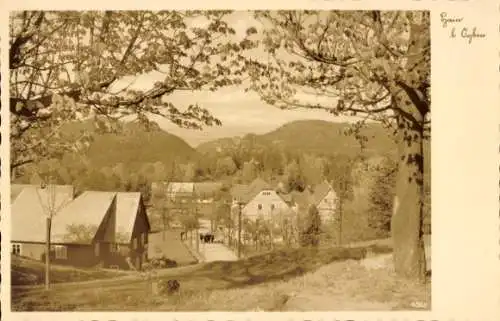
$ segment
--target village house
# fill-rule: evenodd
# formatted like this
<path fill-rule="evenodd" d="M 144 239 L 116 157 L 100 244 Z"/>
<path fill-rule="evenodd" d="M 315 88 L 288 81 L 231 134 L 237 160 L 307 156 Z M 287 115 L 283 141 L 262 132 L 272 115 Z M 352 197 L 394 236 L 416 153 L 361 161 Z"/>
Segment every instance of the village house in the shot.
<path fill-rule="evenodd" d="M 51 190 L 34 186 L 23 188 L 14 199 L 12 206 L 12 228 L 11 241 L 13 254 L 31 258 L 37 260 L 45 260 L 46 223 L 46 216 L 49 208 L 53 209 L 54 214 L 51 226 L 51 247 L 50 256 L 53 263 L 87 267 L 97 265 L 127 269 L 131 268 L 140 269 L 143 262 L 147 260 L 148 235 L 150 228 L 143 201 L 140 193 L 105 192 L 87 191 L 73 199 L 73 189 L 69 187 L 57 187 Z"/>
<path fill-rule="evenodd" d="M 337 205 L 337 195 L 334 189 L 330 183 L 324 180 L 323 182 L 315 186 L 313 192 L 311 196 L 311 204 L 316 206 L 320 215 L 322 222 L 331 222 L 335 220 L 336 209 Z"/>
<path fill-rule="evenodd" d="M 210 214 L 214 209 L 215 201 L 218 193 L 222 190 L 223 184 L 219 182 L 154 182 L 151 186 L 152 193 L 157 201 L 162 198 L 168 202 L 171 209 L 181 213 L 188 211 L 195 211 L 202 216 Z"/>
<path fill-rule="evenodd" d="M 221 190 L 223 184 L 219 182 L 152 182 L 151 187 L 152 193 L 158 196 L 163 195 L 169 200 L 173 202 L 185 202 L 192 201 L 192 202 L 205 204 L 212 203 L 216 194 Z"/>
<path fill-rule="evenodd" d="M 242 216 L 254 221 L 258 218 L 268 220 L 291 211 L 293 206 L 293 200 L 289 195 L 280 193 L 268 183 L 260 178 L 256 178 L 250 185 L 234 185 L 230 193 L 233 199 L 233 207 L 240 205 L 242 208 Z"/>

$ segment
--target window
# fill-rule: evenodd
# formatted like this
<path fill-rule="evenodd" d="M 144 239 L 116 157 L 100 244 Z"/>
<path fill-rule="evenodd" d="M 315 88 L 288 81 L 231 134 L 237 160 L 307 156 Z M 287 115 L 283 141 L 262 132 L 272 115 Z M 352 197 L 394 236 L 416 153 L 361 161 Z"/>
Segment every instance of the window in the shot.
<path fill-rule="evenodd" d="M 142 243 L 144 246 L 147 242 L 147 233 L 143 233 L 142 236 Z"/>
<path fill-rule="evenodd" d="M 137 249 L 137 238 L 133 238 L 132 245 L 133 249 Z"/>
<path fill-rule="evenodd" d="M 258 204 L 258 210 L 261 210 L 262 208 L 262 204 Z"/>
<path fill-rule="evenodd" d="M 15 255 L 21 255 L 21 244 L 15 243 L 16 244 L 12 244 L 12 254 Z"/>
<path fill-rule="evenodd" d="M 262 194 L 266 196 L 270 196 L 271 194 L 271 192 L 267 191 L 263 192 Z"/>
<path fill-rule="evenodd" d="M 110 246 L 110 251 L 113 253 L 118 253 L 119 248 L 117 243 L 111 243 Z"/>
<path fill-rule="evenodd" d="M 275 205 L 273 204 L 271 204 L 271 210 L 274 210 L 275 209 Z"/>
<path fill-rule="evenodd" d="M 99 243 L 95 243 L 94 246 L 94 253 L 97 258 L 100 254 L 100 245 Z"/>
<path fill-rule="evenodd" d="M 58 259 L 67 259 L 67 247 L 63 245 L 56 245 L 55 248 L 55 258 Z"/>

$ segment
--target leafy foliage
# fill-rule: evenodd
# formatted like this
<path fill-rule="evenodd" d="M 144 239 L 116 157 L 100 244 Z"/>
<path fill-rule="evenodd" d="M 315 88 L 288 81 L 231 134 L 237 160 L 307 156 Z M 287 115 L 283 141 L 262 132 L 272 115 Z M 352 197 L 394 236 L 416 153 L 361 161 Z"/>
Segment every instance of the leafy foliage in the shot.
<path fill-rule="evenodd" d="M 321 230 L 321 220 L 318 209 L 315 205 L 309 206 L 308 214 L 304 229 L 301 236 L 301 246 L 319 246 L 319 238 Z"/>
<path fill-rule="evenodd" d="M 85 145 L 88 141 L 85 132 L 76 140 L 69 142 L 60 137 L 59 129 L 62 124 L 72 120 L 94 117 L 98 126 L 104 131 L 117 131 L 115 120 L 125 116 L 135 115 L 141 123 L 150 124 L 147 115 L 154 114 L 168 119 L 177 125 L 192 128 L 199 128 L 203 125 L 219 125 L 220 121 L 198 105 L 176 106 L 164 98 L 175 91 L 208 89 L 215 90 L 220 87 L 240 83 L 239 77 L 233 71 L 238 65 L 226 58 L 251 47 L 251 41 L 235 41 L 235 32 L 224 19 L 229 11 L 84 11 L 21 11 L 12 13 L 10 17 L 10 99 L 12 154 L 12 169 L 48 156 L 52 157 L 60 151 L 70 149 L 85 150 Z M 133 83 L 140 75 L 153 73 L 161 76 L 161 80 L 146 88 L 134 88 Z"/>
<path fill-rule="evenodd" d="M 389 234 L 391 226 L 391 220 L 393 209 L 393 201 L 395 193 L 395 187 L 397 171 L 397 164 L 387 157 L 382 164 L 374 174 L 374 183 L 369 196 L 370 201 L 369 214 L 369 225 L 373 228 L 382 236 L 386 236 Z"/>
<path fill-rule="evenodd" d="M 265 38 L 263 42 L 269 57 L 267 61 L 248 59 L 247 64 L 252 81 L 251 90 L 258 92 L 263 100 L 282 109 L 298 108 L 321 109 L 336 115 L 348 115 L 361 117 L 360 121 L 352 128 L 351 133 L 364 145 L 368 138 L 361 135 L 360 128 L 369 120 L 377 121 L 393 131 L 399 154 L 398 175 L 395 199 L 402 202 L 395 210 L 392 219 L 392 236 L 395 244 L 394 255 L 395 271 L 402 276 L 425 280 L 425 264 L 423 242 L 421 235 L 424 191 L 424 154 L 423 142 L 428 136 L 430 129 L 430 13 L 426 11 L 265 11 L 256 13 L 256 17 L 262 21 Z"/>
<path fill-rule="evenodd" d="M 72 224 L 67 226 L 67 232 L 63 237 L 65 242 L 88 243 L 92 242 L 96 232 L 97 232 L 98 226 L 94 225 L 90 225 L 80 224 L 76 225 Z"/>
<path fill-rule="evenodd" d="M 270 58 L 267 62 L 249 60 L 248 64 L 253 81 L 252 89 L 260 93 L 264 100 L 285 109 L 301 107 L 320 109 L 336 114 L 360 115 L 392 127 L 394 118 L 398 116 L 406 117 L 413 122 L 413 115 L 407 115 L 400 104 L 396 101 L 399 93 L 404 92 L 409 95 L 424 119 L 429 111 L 430 50 L 429 21 L 429 12 L 367 11 L 257 11 L 256 16 L 265 26 L 263 32 L 265 37 L 263 44 Z M 330 99 L 325 103 L 301 99 L 299 93 L 307 95 L 319 95 Z"/>

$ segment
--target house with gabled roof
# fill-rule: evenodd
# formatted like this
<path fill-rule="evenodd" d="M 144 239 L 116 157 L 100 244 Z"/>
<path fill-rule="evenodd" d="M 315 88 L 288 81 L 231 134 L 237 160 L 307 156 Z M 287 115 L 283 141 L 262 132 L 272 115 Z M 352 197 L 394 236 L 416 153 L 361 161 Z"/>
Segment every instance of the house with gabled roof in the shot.
<path fill-rule="evenodd" d="M 51 248 L 50 255 L 52 262 L 77 266 L 93 266 L 99 264 L 108 267 L 133 268 L 140 269 L 147 256 L 148 235 L 150 228 L 143 201 L 140 193 L 124 193 L 87 191 L 75 198 L 62 190 L 56 189 L 50 193 L 37 187 L 24 188 L 15 199 L 12 205 L 11 241 L 13 254 L 32 258 L 38 260 L 45 260 L 46 217 L 47 205 L 43 203 L 54 198 L 58 209 L 52 219 L 51 230 Z"/>
<path fill-rule="evenodd" d="M 311 204 L 316 206 L 323 222 L 333 221 L 335 218 L 337 203 L 337 195 L 334 189 L 330 183 L 325 180 L 321 183 L 315 186 L 311 196 Z"/>
<path fill-rule="evenodd" d="M 256 178 L 250 185 L 234 185 L 231 192 L 233 199 L 233 206 L 240 204 L 242 207 L 242 215 L 246 218 L 252 220 L 256 220 L 257 218 L 268 219 L 275 217 L 281 214 L 288 213 L 291 209 L 291 202 L 294 200 L 288 195 L 279 193 L 267 182 L 260 178 Z"/>
<path fill-rule="evenodd" d="M 168 197 L 174 200 L 176 199 L 191 198 L 194 196 L 194 183 L 190 182 L 170 182 L 167 186 L 166 192 L 167 196 Z"/>
<path fill-rule="evenodd" d="M 207 182 L 152 182 L 151 187 L 152 193 L 156 196 L 163 196 L 173 201 L 185 198 L 191 198 L 198 203 L 208 203 L 212 202 L 215 195 L 222 189 L 223 185 L 221 182 L 213 182 L 209 181 Z"/>

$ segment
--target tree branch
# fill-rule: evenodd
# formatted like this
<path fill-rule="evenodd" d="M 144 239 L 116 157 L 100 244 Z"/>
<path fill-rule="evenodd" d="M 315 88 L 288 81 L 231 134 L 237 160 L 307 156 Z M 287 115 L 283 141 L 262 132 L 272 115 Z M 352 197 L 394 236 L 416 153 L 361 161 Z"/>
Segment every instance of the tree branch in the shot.
<path fill-rule="evenodd" d="M 427 103 L 422 95 L 419 95 L 418 91 L 401 81 L 397 81 L 396 84 L 398 84 L 406 93 L 416 107 L 419 111 L 421 115 L 425 117 L 425 116 L 429 111 L 429 107 Z"/>

